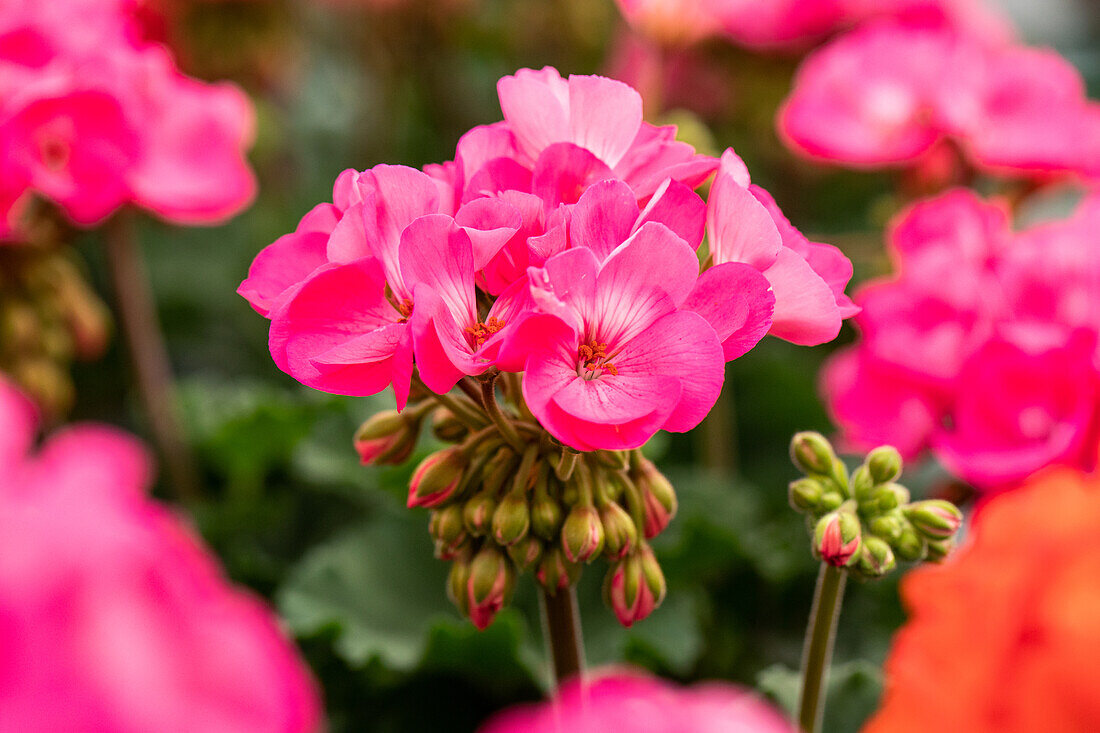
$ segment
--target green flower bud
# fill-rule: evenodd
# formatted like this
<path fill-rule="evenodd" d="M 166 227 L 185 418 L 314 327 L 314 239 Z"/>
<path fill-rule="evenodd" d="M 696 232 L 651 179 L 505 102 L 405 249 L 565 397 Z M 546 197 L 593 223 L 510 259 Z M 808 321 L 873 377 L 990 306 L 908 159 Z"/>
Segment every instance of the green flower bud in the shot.
<path fill-rule="evenodd" d="M 488 488 L 484 488 L 466 501 L 463 510 L 463 518 L 466 529 L 472 536 L 479 537 L 486 536 L 490 533 L 492 520 L 497 506 L 495 491 Z"/>
<path fill-rule="evenodd" d="M 540 473 L 539 477 L 536 483 L 530 509 L 531 513 L 531 531 L 536 535 L 547 541 L 553 541 L 559 536 L 563 519 L 561 504 L 549 494 L 550 477 Z"/>
<path fill-rule="evenodd" d="M 839 491 L 835 490 L 830 490 L 823 494 L 819 503 L 818 510 L 825 512 L 836 510 L 844 503 L 845 499 Z"/>
<path fill-rule="evenodd" d="M 576 581 L 580 574 L 581 566 L 568 561 L 562 548 L 555 544 L 546 547 L 541 558 L 535 575 L 538 582 L 546 591 L 552 595 L 558 591 L 568 587 Z"/>
<path fill-rule="evenodd" d="M 509 556 L 516 565 L 519 571 L 523 572 L 536 566 L 543 554 L 543 542 L 534 536 L 528 535 L 521 540 L 507 547 L 507 552 Z"/>
<path fill-rule="evenodd" d="M 927 551 L 927 544 L 925 540 L 910 523 L 906 521 L 899 536 L 890 543 L 898 557 L 904 561 L 915 562 L 924 558 Z"/>
<path fill-rule="evenodd" d="M 598 512 L 593 506 L 578 504 L 571 510 L 562 527 L 562 546 L 568 560 L 575 563 L 588 563 L 601 553 L 606 536 Z"/>
<path fill-rule="evenodd" d="M 794 509 L 805 512 L 813 512 L 817 510 L 824 494 L 824 486 L 820 480 L 812 478 L 802 478 L 789 483 L 789 502 Z"/>
<path fill-rule="evenodd" d="M 956 539 L 952 538 L 933 540 L 927 540 L 927 550 L 926 561 L 936 563 L 943 562 L 950 554 L 954 548 Z"/>
<path fill-rule="evenodd" d="M 838 567 L 843 567 L 854 563 L 858 558 L 858 554 L 861 544 L 861 531 L 859 519 L 851 511 L 831 511 L 822 517 L 816 524 L 814 534 L 814 546 L 815 554 L 828 564 Z"/>
<path fill-rule="evenodd" d="M 410 508 L 419 506 L 432 507 L 440 505 L 453 497 L 469 462 L 466 455 L 459 447 L 452 447 L 429 455 L 415 470 L 411 479 L 407 504 Z"/>
<path fill-rule="evenodd" d="M 902 472 L 902 460 L 899 452 L 892 446 L 887 445 L 876 448 L 867 455 L 866 464 L 874 484 L 881 484 L 894 481 Z"/>
<path fill-rule="evenodd" d="M 440 509 L 432 511 L 429 523 L 429 532 L 436 541 L 436 555 L 441 559 L 452 559 L 468 537 L 464 524 L 462 506 L 453 504 Z"/>
<path fill-rule="evenodd" d="M 483 630 L 489 626 L 496 615 L 510 599 L 516 580 L 515 568 L 507 557 L 498 549 L 490 544 L 486 544 L 470 561 L 469 576 L 466 585 L 466 595 L 470 619 L 479 630 Z"/>
<path fill-rule="evenodd" d="M 638 531 L 631 516 L 617 502 L 608 502 L 599 508 L 599 518 L 604 530 L 604 555 L 611 560 L 620 559 L 633 550 L 638 541 Z"/>
<path fill-rule="evenodd" d="M 794 464 L 805 473 L 832 476 L 837 458 L 831 445 L 827 439 L 819 433 L 810 431 L 804 431 L 796 434 L 792 439 L 790 447 L 790 455 Z"/>
<path fill-rule="evenodd" d="M 850 481 L 853 497 L 858 501 L 863 502 L 870 498 L 874 490 L 876 484 L 867 465 L 863 464 L 856 468 L 851 475 Z"/>
<path fill-rule="evenodd" d="M 961 526 L 963 517 L 959 509 L 950 502 L 943 500 L 928 500 L 910 504 L 905 510 L 906 516 L 917 530 L 930 539 L 942 540 L 952 537 Z"/>
<path fill-rule="evenodd" d="M 375 414 L 359 426 L 354 437 L 354 446 L 363 465 L 395 465 L 404 462 L 415 447 L 419 424 L 417 422 L 415 431 L 407 418 L 395 410 L 386 410 Z"/>
<path fill-rule="evenodd" d="M 890 546 L 886 541 L 873 535 L 863 537 L 858 566 L 859 570 L 867 577 L 881 577 L 896 567 L 896 559 Z"/>
<path fill-rule="evenodd" d="M 431 427 L 433 435 L 441 441 L 449 443 L 457 443 L 465 439 L 469 432 L 469 428 L 448 409 L 444 407 L 436 407 L 431 416 Z"/>
<path fill-rule="evenodd" d="M 896 510 L 885 514 L 871 518 L 868 522 L 868 527 L 871 532 L 891 543 L 895 542 L 901 535 L 908 523 L 900 511 Z"/>
<path fill-rule="evenodd" d="M 492 516 L 491 526 L 493 539 L 500 545 L 505 546 L 514 544 L 526 536 L 530 525 L 530 512 L 528 507 L 526 491 L 521 490 L 511 490 L 497 506 Z"/>
<path fill-rule="evenodd" d="M 470 572 L 468 559 L 460 558 L 454 561 L 449 572 L 447 582 L 447 594 L 449 598 L 464 617 L 469 615 L 469 605 L 466 591 Z"/>

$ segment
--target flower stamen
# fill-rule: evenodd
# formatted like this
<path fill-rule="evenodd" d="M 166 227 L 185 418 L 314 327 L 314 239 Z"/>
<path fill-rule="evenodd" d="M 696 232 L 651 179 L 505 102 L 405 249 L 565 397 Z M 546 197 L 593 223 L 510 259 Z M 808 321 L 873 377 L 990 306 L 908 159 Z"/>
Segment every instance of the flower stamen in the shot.
<path fill-rule="evenodd" d="M 506 325 L 504 321 L 495 317 L 489 317 L 488 321 L 476 323 L 474 326 L 467 327 L 465 331 L 471 338 L 475 349 L 480 349 L 491 336 L 499 331 Z"/>

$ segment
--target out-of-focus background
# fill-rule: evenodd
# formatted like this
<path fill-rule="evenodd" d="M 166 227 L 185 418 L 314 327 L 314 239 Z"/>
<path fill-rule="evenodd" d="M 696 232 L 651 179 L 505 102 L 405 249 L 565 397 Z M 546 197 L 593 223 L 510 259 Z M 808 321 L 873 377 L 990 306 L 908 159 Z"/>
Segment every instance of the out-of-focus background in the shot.
<path fill-rule="evenodd" d="M 413 460 L 403 468 L 362 468 L 350 443 L 356 425 L 393 399 L 388 393 L 369 399 L 336 398 L 305 389 L 276 369 L 267 351 L 267 323 L 234 293 L 257 251 L 294 226 L 311 205 L 328 199 L 337 173 L 385 162 L 419 166 L 452 158 L 457 137 L 474 125 L 500 120 L 494 82 L 519 67 L 552 65 L 565 73 L 606 73 L 643 85 L 626 26 L 612 0 L 318 0 L 171 1 L 152 22 L 188 74 L 239 82 L 254 99 L 260 124 L 252 158 L 261 186 L 253 207 L 219 228 L 177 228 L 142 217 L 138 230 L 205 481 L 193 520 L 234 578 L 272 600 L 293 631 L 322 685 L 332 731 L 470 731 L 494 709 L 541 695 L 543 663 L 534 588 L 528 576 L 521 581 L 516 601 L 482 634 L 452 609 L 444 594 L 445 564 L 433 560 L 426 513 L 404 510 L 404 495 Z M 676 679 L 725 678 L 765 689 L 783 704 L 791 701 L 816 569 L 799 519 L 787 506 L 785 485 L 794 476 L 785 451 L 790 434 L 801 429 L 831 430 L 814 385 L 820 363 L 834 346 L 806 349 L 770 338 L 728 367 L 728 395 L 708 424 L 691 434 L 655 439 L 652 452 L 678 489 L 681 513 L 655 544 L 670 584 L 668 600 L 651 618 L 626 631 L 600 602 L 600 572 L 587 572 L 579 588 L 590 664 L 626 659 Z M 835 243 L 854 261 L 857 282 L 887 270 L 881 231 L 898 206 L 894 174 L 825 169 L 797 159 L 778 142 L 773 120 L 800 53 L 755 53 L 715 39 L 699 45 L 674 67 L 659 120 L 680 123 L 683 137 L 707 153 L 733 146 L 796 225 L 819 241 Z M 855 731 L 877 703 L 889 635 L 902 621 L 895 580 L 853 586 L 847 598 L 825 731 Z M 1026 42 L 1058 48 L 1100 90 L 1100 6 L 1086 0 L 1001 0 Z M 146 434 L 120 338 L 101 361 L 75 366 L 75 418 L 103 420 Z M 95 232 L 82 235 L 77 248 L 96 288 L 111 293 Z M 946 474 L 926 465 L 907 480 L 916 495 L 945 490 Z M 836 346 L 852 339 L 847 326 Z"/>

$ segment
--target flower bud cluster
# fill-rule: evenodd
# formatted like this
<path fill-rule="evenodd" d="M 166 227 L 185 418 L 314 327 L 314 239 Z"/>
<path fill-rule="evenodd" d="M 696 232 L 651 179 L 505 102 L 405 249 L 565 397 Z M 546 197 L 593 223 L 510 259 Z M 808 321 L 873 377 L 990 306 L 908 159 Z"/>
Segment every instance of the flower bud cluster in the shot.
<path fill-rule="evenodd" d="M 364 463 L 400 463 L 414 449 L 423 420 L 429 419 L 434 436 L 452 444 L 423 458 L 410 479 L 407 505 L 430 509 L 429 529 L 437 558 L 453 563 L 446 588 L 454 605 L 478 627 L 484 629 L 510 600 L 519 574 L 529 571 L 544 590 L 553 595 L 575 584 L 583 567 L 602 557 L 609 565 L 605 585 L 605 600 L 626 627 L 647 617 L 663 600 L 666 589 L 663 573 L 647 541 L 665 529 L 677 510 L 677 498 L 669 481 L 638 450 L 577 453 L 562 445 L 533 422 L 524 420 L 522 398 L 506 381 L 504 390 L 516 409 L 501 412 L 513 430 L 502 432 L 486 413 L 485 425 L 479 428 L 475 401 L 454 396 L 449 407 L 438 407 L 430 397 L 411 402 L 403 412 L 388 411 L 375 414 L 356 432 L 355 445 Z"/>
<path fill-rule="evenodd" d="M 67 411 L 72 403 L 74 390 L 69 372 L 72 361 L 95 359 L 105 350 L 111 329 L 108 311 L 86 282 L 76 265 L 66 255 L 46 244 L 0 246 L 0 370 L 14 378 L 48 417 L 59 417 Z"/>
<path fill-rule="evenodd" d="M 910 501 L 909 490 L 896 482 L 902 472 L 902 460 L 897 450 L 890 446 L 882 446 L 870 452 L 863 463 L 850 473 L 823 436 L 812 431 L 795 434 L 791 444 L 791 460 L 806 476 L 789 484 L 789 499 L 793 508 L 806 515 L 813 538 L 813 553 L 822 561 L 868 579 L 881 577 L 896 567 L 897 561 L 941 561 L 949 554 L 962 521 L 961 511 L 951 503 L 943 500 Z"/>

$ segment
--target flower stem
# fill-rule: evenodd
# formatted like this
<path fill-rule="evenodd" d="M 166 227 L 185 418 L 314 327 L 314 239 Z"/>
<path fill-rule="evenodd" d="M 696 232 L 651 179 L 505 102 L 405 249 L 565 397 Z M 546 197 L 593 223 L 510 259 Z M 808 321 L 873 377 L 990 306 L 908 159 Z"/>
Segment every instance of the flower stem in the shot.
<path fill-rule="evenodd" d="M 177 409 L 175 383 L 140 247 L 137 243 L 131 212 L 122 211 L 113 218 L 106 230 L 105 248 L 107 261 L 115 291 L 120 323 L 126 339 L 140 397 L 147 415 L 150 430 L 164 462 L 170 483 L 179 498 L 190 501 L 199 498 L 201 491 L 195 460 L 185 439 Z"/>
<path fill-rule="evenodd" d="M 523 452 L 524 442 L 520 437 L 516 429 L 502 412 L 496 399 L 495 388 L 496 376 L 488 376 L 482 380 L 482 394 L 483 404 L 486 412 L 498 428 L 503 438 L 514 448 L 519 452 Z"/>
<path fill-rule="evenodd" d="M 560 687 L 562 683 L 578 675 L 583 671 L 584 659 L 580 619 L 574 587 L 570 585 L 551 594 L 544 588 L 540 593 L 544 636 L 551 660 L 556 687 Z"/>
<path fill-rule="evenodd" d="M 824 706 L 823 695 L 827 669 L 831 659 L 837 624 L 846 578 L 845 571 L 823 562 L 817 581 L 804 650 L 802 669 L 802 683 L 799 705 L 799 724 L 804 733 L 817 733 L 820 729 Z"/>

